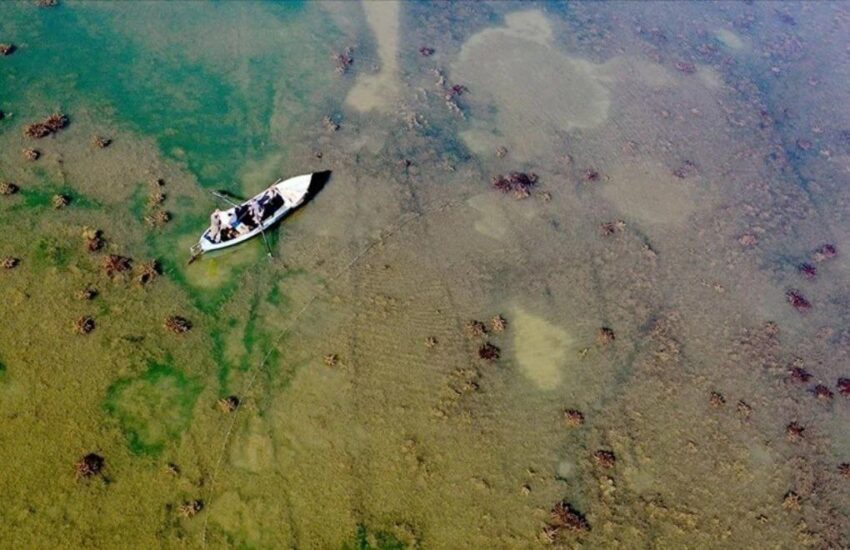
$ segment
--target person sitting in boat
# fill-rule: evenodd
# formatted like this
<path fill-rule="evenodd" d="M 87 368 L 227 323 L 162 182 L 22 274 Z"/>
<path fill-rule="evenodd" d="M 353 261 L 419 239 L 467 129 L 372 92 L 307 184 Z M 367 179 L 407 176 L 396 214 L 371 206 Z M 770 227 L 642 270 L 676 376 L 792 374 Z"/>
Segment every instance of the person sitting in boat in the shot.
<path fill-rule="evenodd" d="M 263 219 L 270 217 L 283 205 L 283 199 L 276 185 L 274 186 L 265 195 L 266 199 L 263 210 Z"/>
<path fill-rule="evenodd" d="M 211 214 L 210 220 L 211 222 L 209 232 L 209 240 L 214 243 L 217 243 L 221 241 L 221 227 L 222 229 L 221 211 L 217 209 Z"/>
<path fill-rule="evenodd" d="M 249 215 L 255 227 L 261 224 L 263 219 L 263 208 L 260 202 L 256 197 L 250 201 L 249 206 Z"/>

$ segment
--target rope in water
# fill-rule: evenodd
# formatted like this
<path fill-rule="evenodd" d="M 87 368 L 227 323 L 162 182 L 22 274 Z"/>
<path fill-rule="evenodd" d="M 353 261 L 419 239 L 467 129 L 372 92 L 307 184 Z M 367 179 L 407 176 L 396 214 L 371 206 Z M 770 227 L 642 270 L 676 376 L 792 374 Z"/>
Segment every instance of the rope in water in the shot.
<path fill-rule="evenodd" d="M 365 246 L 349 263 L 328 280 L 329 284 L 334 282 L 345 274 L 371 250 L 376 246 L 395 234 L 405 226 L 431 212 L 445 209 L 465 201 L 456 200 L 442 205 L 432 210 L 423 209 L 422 211 L 410 214 L 408 219 L 400 221 L 391 231 L 381 236 Z M 247 397 L 253 387 L 259 373 L 263 369 L 284 336 L 289 333 L 299 319 L 315 302 L 319 297 L 322 291 L 316 291 L 303 307 L 298 311 L 286 327 L 275 340 L 256 368 L 251 370 L 243 391 L 240 395 Z M 219 453 L 210 477 L 209 487 L 203 501 L 209 503 L 213 495 L 216 477 L 221 467 L 239 412 L 245 402 L 241 399 L 230 417 L 230 422 L 225 431 Z M 206 513 L 204 517 L 202 536 L 202 543 L 205 548 L 207 544 L 208 521 L 210 514 Z"/>

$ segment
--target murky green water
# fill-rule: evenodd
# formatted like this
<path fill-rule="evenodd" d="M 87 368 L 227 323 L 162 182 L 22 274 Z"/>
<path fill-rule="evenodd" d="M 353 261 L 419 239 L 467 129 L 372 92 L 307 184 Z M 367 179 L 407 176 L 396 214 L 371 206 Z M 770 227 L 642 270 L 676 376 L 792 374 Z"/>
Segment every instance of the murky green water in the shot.
<path fill-rule="evenodd" d="M 478 548 L 580 547 L 661 548 L 836 548 L 850 546 L 850 402 L 840 389 L 848 368 L 850 113 L 848 95 L 850 9 L 846 3 L 741 3 L 79 2 L 61 0 L 54 8 L 27 2 L 0 4 L 0 42 L 18 46 L 0 61 L 0 182 L 15 183 L 19 192 L 0 196 L 0 256 L 20 260 L 0 273 L 0 537 L 13 547 Z M 267 260 L 262 239 L 187 265 L 188 252 L 217 203 L 210 189 L 249 196 L 282 176 L 332 169 L 327 188 L 269 236 L 275 259 Z M 515 170 L 539 176 L 524 198 L 494 189 L 490 179 Z M 68 115 L 69 125 L 43 140 L 26 137 L 23 128 L 58 111 Z M 104 468 L 89 477 L 75 466 L 90 452 L 104 458 Z M 106 273 L 110 254 L 134 259 L 128 272 Z M 191 321 L 191 331 L 175 334 L 165 324 L 175 314 Z M 146 261 L 156 261 L 160 274 L 148 283 L 139 280 Z M 100 229 L 104 246 L 90 252 L 85 235 Z M 556 518 L 560 501 L 578 516 Z M 85 316 L 94 320 L 94 331 L 79 333 Z M 57 194 L 70 202 L 54 209 Z"/>

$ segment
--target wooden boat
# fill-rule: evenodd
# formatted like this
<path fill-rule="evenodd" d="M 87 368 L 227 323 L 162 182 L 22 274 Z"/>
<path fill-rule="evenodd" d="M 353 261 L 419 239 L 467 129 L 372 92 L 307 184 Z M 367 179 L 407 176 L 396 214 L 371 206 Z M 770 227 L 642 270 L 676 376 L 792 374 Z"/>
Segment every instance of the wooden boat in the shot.
<path fill-rule="evenodd" d="M 204 253 L 235 246 L 261 234 L 309 200 L 324 187 L 330 176 L 330 171 L 302 175 L 286 179 L 281 179 L 251 199 L 220 212 L 222 223 L 218 238 L 211 234 L 211 228 L 206 229 L 197 243 L 191 247 L 192 261 Z M 257 201 L 262 212 L 262 223 L 258 223 L 251 214 L 251 201 Z"/>

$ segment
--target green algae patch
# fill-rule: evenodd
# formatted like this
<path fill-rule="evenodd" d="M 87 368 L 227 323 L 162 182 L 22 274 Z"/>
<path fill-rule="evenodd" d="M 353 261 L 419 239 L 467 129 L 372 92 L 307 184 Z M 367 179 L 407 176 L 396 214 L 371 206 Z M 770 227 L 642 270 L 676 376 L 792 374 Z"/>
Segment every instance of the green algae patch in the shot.
<path fill-rule="evenodd" d="M 404 550 L 407 546 L 390 533 L 382 531 L 374 532 L 370 532 L 364 524 L 358 524 L 353 541 L 342 546 L 343 550 Z"/>
<path fill-rule="evenodd" d="M 100 202 L 79 193 L 72 188 L 67 186 L 50 186 L 45 188 L 28 188 L 22 189 L 20 193 L 23 199 L 19 204 L 12 207 L 11 210 L 26 209 L 53 208 L 53 198 L 58 195 L 63 195 L 69 199 L 69 203 L 72 207 L 77 208 L 96 209 L 102 206 Z"/>
<path fill-rule="evenodd" d="M 201 384 L 169 365 L 152 363 L 144 374 L 138 377 L 118 381 L 109 388 L 104 406 L 106 412 L 117 420 L 127 439 L 131 452 L 138 455 L 155 455 L 161 452 L 169 441 L 176 439 L 185 431 L 190 422 L 195 402 L 201 390 Z"/>
<path fill-rule="evenodd" d="M 37 240 L 33 248 L 33 262 L 36 267 L 50 267 L 63 268 L 67 266 L 74 254 L 73 249 L 68 245 L 53 237 L 46 236 Z"/>

